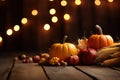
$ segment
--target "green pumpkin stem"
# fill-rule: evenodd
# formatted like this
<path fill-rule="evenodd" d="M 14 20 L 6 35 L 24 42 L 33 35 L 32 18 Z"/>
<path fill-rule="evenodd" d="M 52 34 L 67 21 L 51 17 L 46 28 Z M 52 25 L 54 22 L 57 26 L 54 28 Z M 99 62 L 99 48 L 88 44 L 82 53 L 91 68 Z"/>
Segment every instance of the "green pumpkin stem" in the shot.
<path fill-rule="evenodd" d="M 63 39 L 63 42 L 61 43 L 65 43 L 66 40 L 68 36 L 66 34 Z"/>
<path fill-rule="evenodd" d="M 98 35 L 99 33 L 100 35 L 103 34 L 102 28 L 98 25 L 95 26 L 98 31 Z"/>

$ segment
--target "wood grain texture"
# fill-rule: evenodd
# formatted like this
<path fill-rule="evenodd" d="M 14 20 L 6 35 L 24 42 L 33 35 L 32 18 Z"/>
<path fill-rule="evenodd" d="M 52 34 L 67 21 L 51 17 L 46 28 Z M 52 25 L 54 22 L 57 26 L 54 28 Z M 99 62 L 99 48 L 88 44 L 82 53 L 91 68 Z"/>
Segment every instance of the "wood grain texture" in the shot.
<path fill-rule="evenodd" d="M 65 67 L 61 66 L 57 67 L 49 66 L 44 66 L 44 68 L 47 74 L 50 79 L 51 80 L 91 80 L 93 79 L 89 77 L 83 73 L 71 66 L 67 66 Z"/>
<path fill-rule="evenodd" d="M 111 67 L 112 69 L 120 71 L 120 67 Z"/>
<path fill-rule="evenodd" d="M 13 58 L 11 57 L 0 57 L 0 80 L 6 80 L 8 76 L 10 69 L 13 63 Z"/>
<path fill-rule="evenodd" d="M 40 66 L 36 63 L 25 63 L 27 64 L 23 63 L 15 63 L 15 64 L 13 69 L 9 80 L 48 80 L 41 66 Z"/>
<path fill-rule="evenodd" d="M 76 66 L 76 69 L 77 67 L 80 71 L 81 70 L 86 73 L 97 78 L 99 80 L 120 80 L 120 71 L 119 71 L 106 67 L 92 66 Z"/>

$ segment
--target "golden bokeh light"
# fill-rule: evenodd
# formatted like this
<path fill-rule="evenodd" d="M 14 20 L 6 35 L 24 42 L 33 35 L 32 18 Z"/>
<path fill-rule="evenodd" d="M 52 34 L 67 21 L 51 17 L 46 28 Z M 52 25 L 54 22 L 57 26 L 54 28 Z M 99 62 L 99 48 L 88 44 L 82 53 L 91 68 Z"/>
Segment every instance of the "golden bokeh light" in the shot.
<path fill-rule="evenodd" d="M 0 35 L 0 43 L 2 43 L 3 39 Z"/>
<path fill-rule="evenodd" d="M 28 19 L 26 18 L 22 18 L 21 22 L 22 24 L 26 24 L 28 21 Z"/>
<path fill-rule="evenodd" d="M 108 2 L 113 2 L 115 0 L 108 0 Z"/>
<path fill-rule="evenodd" d="M 55 1 L 53 0 L 48 0 L 51 1 Z"/>
<path fill-rule="evenodd" d="M 50 30 L 50 25 L 49 24 L 45 24 L 44 26 L 44 30 L 46 30 L 46 31 Z"/>
<path fill-rule="evenodd" d="M 81 5 L 81 0 L 75 0 L 75 4 L 77 5 Z"/>
<path fill-rule="evenodd" d="M 56 11 L 54 8 L 51 8 L 49 11 L 50 14 L 53 15 L 57 12 Z"/>
<path fill-rule="evenodd" d="M 100 0 L 95 0 L 95 5 L 100 6 L 101 4 Z"/>
<path fill-rule="evenodd" d="M 70 19 L 70 15 L 66 13 L 65 15 L 64 13 L 64 18 L 65 20 L 69 20 Z"/>
<path fill-rule="evenodd" d="M 66 0 L 62 0 L 61 2 L 61 6 L 67 6 L 67 1 Z"/>
<path fill-rule="evenodd" d="M 51 19 L 52 22 L 55 23 L 58 21 L 58 17 L 57 16 L 53 16 Z"/>
<path fill-rule="evenodd" d="M 6 32 L 7 35 L 10 36 L 13 34 L 13 30 L 12 29 L 8 29 Z"/>
<path fill-rule="evenodd" d="M 38 11 L 35 9 L 33 10 L 32 10 L 31 14 L 34 16 L 38 15 Z"/>
<path fill-rule="evenodd" d="M 15 25 L 14 27 L 14 31 L 19 31 L 20 30 L 20 26 L 19 25 Z"/>

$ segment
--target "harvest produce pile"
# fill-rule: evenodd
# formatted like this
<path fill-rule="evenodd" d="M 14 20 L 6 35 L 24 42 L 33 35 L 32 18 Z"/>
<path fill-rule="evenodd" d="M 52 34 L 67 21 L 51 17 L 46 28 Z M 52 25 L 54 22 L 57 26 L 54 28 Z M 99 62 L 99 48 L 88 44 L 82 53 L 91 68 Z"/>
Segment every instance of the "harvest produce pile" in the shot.
<path fill-rule="evenodd" d="M 100 26 L 98 25 L 96 25 L 96 29 L 98 29 L 98 33 L 100 34 L 93 34 L 88 38 L 85 37 L 81 39 L 78 39 L 78 44 L 76 44 L 65 42 L 68 36 L 64 36 L 64 38 L 63 43 L 54 43 L 53 46 L 52 44 L 48 53 L 41 53 L 37 55 L 35 55 L 31 57 L 26 55 L 27 54 L 22 54 L 18 56 L 15 57 L 15 60 L 20 60 L 24 63 L 38 63 L 40 65 L 47 65 L 58 66 L 77 65 L 91 65 L 108 66 L 120 66 L 120 43 L 118 42 L 114 42 L 113 38 L 109 35 L 104 35 Z"/>

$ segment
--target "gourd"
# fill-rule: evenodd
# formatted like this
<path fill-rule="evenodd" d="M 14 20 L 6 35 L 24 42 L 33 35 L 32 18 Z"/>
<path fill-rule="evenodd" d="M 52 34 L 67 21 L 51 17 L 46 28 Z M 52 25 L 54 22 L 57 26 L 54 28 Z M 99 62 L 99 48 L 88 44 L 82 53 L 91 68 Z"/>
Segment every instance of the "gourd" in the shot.
<path fill-rule="evenodd" d="M 64 38 L 63 43 L 54 43 L 51 47 L 49 53 L 50 57 L 56 57 L 60 58 L 60 59 L 65 61 L 66 59 L 72 55 L 77 55 L 78 54 L 78 50 L 74 44 L 66 42 L 65 41 L 68 36 L 64 36 Z"/>
<path fill-rule="evenodd" d="M 102 28 L 98 25 L 96 25 L 96 29 L 98 29 L 99 33 L 100 34 L 92 34 L 88 39 L 88 47 L 96 49 L 99 49 L 105 47 L 110 46 L 114 44 L 114 40 L 113 40 L 112 36 L 108 35 L 104 35 L 102 31 Z"/>
<path fill-rule="evenodd" d="M 50 64 L 53 65 L 58 65 L 60 60 L 60 58 L 56 57 L 52 57 L 49 61 Z"/>

